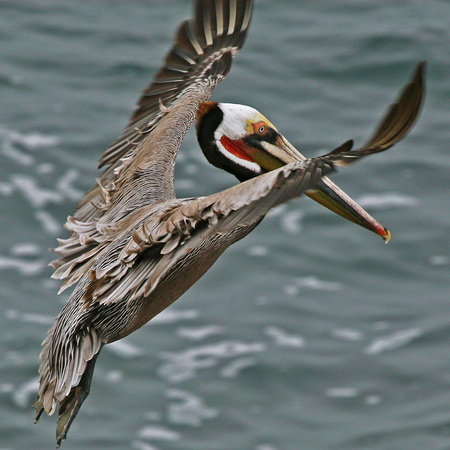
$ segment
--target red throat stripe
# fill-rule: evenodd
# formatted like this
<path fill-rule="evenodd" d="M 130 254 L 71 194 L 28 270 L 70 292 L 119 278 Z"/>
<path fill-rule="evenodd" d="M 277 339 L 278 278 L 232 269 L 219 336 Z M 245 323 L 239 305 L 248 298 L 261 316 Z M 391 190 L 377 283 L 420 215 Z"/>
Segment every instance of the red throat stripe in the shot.
<path fill-rule="evenodd" d="M 220 140 L 220 141 L 226 150 L 235 156 L 239 158 L 247 161 L 254 162 L 245 152 L 245 151 L 239 146 L 243 144 L 239 141 L 236 141 L 229 138 L 224 135 L 223 135 Z"/>

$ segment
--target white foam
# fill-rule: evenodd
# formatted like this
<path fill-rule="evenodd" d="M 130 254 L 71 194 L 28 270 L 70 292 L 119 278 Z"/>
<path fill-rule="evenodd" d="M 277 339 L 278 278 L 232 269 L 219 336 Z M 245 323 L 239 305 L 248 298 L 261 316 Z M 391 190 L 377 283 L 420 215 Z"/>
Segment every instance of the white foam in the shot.
<path fill-rule="evenodd" d="M 206 406 L 201 398 L 191 393 L 177 389 L 170 389 L 166 392 L 170 400 L 177 400 L 177 402 L 170 402 L 168 406 L 168 418 L 170 423 L 181 425 L 200 426 L 205 420 L 214 418 L 218 416 L 218 410 Z"/>
<path fill-rule="evenodd" d="M 124 377 L 124 375 L 122 371 L 118 370 L 111 370 L 107 372 L 105 377 L 108 381 L 113 382 L 117 382 L 121 381 Z"/>
<path fill-rule="evenodd" d="M 4 256 L 0 255 L 0 271 L 3 270 L 13 269 L 19 271 L 23 275 L 32 276 L 41 273 L 46 267 L 46 261 L 41 259 L 35 261 L 31 261 L 27 259 L 20 259 L 20 258 Z"/>
<path fill-rule="evenodd" d="M 294 280 L 294 284 L 299 287 L 306 288 L 313 290 L 336 291 L 342 290 L 343 286 L 342 283 L 338 282 L 321 280 L 314 276 L 310 276 L 306 277 L 296 277 Z"/>
<path fill-rule="evenodd" d="M 157 440 L 172 441 L 180 439 L 180 434 L 177 432 L 169 429 L 160 425 L 147 425 L 140 429 L 138 433 L 139 438 L 144 439 Z"/>
<path fill-rule="evenodd" d="M 13 185 L 9 183 L 0 182 L 0 194 L 2 194 L 4 196 L 10 196 L 14 193 L 15 189 Z"/>
<path fill-rule="evenodd" d="M 422 330 L 418 328 L 412 328 L 393 332 L 385 336 L 376 338 L 365 348 L 364 353 L 371 355 L 375 355 L 387 351 L 395 350 L 405 346 L 415 339 L 423 334 Z"/>
<path fill-rule="evenodd" d="M 196 184 L 195 183 L 192 179 L 184 178 L 179 178 L 175 180 L 175 189 L 186 190 L 190 189 L 194 189 Z"/>
<path fill-rule="evenodd" d="M 265 327 L 265 333 L 273 339 L 276 345 L 288 347 L 303 348 L 305 345 L 305 340 L 300 336 L 295 334 L 291 334 L 277 327 L 271 326 Z"/>
<path fill-rule="evenodd" d="M 270 210 L 269 211 L 266 217 L 275 217 L 282 216 L 285 212 L 285 211 L 288 207 L 288 205 L 286 204 L 282 204 L 280 205 L 275 207 Z"/>
<path fill-rule="evenodd" d="M 363 338 L 363 334 L 359 331 L 354 329 L 346 328 L 337 328 L 331 331 L 332 336 L 336 337 L 336 338 L 348 341 L 358 341 L 362 339 Z"/>
<path fill-rule="evenodd" d="M 29 407 L 32 401 L 33 397 L 35 397 L 38 391 L 38 379 L 37 377 L 28 381 L 21 385 L 16 388 L 13 394 L 13 399 L 16 405 L 22 408 Z"/>
<path fill-rule="evenodd" d="M 45 175 L 52 173 L 55 169 L 55 167 L 53 164 L 49 163 L 41 163 L 36 166 L 36 171 L 38 174 Z"/>
<path fill-rule="evenodd" d="M 271 444 L 257 444 L 255 448 L 255 450 L 280 450 L 280 448 L 275 446 Z"/>
<path fill-rule="evenodd" d="M 15 148 L 11 146 L 3 146 L 3 154 L 21 165 L 30 167 L 31 166 L 35 163 L 35 158 L 32 156 L 23 152 L 22 152 Z"/>
<path fill-rule="evenodd" d="M 132 440 L 132 447 L 135 448 L 139 450 L 160 450 L 160 449 L 152 445 L 142 442 L 138 440 L 134 440 L 133 442 Z"/>
<path fill-rule="evenodd" d="M 357 396 L 359 392 L 356 388 L 346 387 L 332 387 L 326 389 L 325 394 L 327 397 L 334 398 L 339 398 L 344 399 L 353 398 Z"/>
<path fill-rule="evenodd" d="M 17 256 L 35 256 L 40 255 L 42 254 L 42 250 L 39 246 L 34 243 L 25 242 L 23 243 L 19 243 L 12 246 L 10 251 L 12 255 Z"/>
<path fill-rule="evenodd" d="M 0 393 L 9 393 L 14 391 L 14 385 L 11 383 L 1 383 L 0 386 Z"/>
<path fill-rule="evenodd" d="M 436 266 L 444 266 L 448 264 L 449 264 L 449 257 L 444 255 L 434 255 L 430 257 L 429 261 L 431 265 Z"/>
<path fill-rule="evenodd" d="M 302 289 L 318 290 L 329 291 L 338 291 L 343 289 L 342 283 L 338 282 L 329 281 L 321 280 L 314 276 L 308 276 L 306 277 L 297 277 L 290 283 L 284 286 L 283 290 L 285 294 L 292 297 L 296 296 L 300 293 Z"/>
<path fill-rule="evenodd" d="M 64 194 L 66 198 L 73 200 L 79 200 L 84 193 L 80 190 L 79 190 L 72 186 L 73 182 L 77 180 L 80 175 L 78 170 L 73 169 L 69 169 L 59 180 L 56 185 L 56 190 L 59 192 Z"/>
<path fill-rule="evenodd" d="M 269 250 L 267 247 L 260 245 L 256 245 L 249 247 L 247 250 L 248 255 L 256 257 L 264 257 L 268 255 L 269 254 Z"/>
<path fill-rule="evenodd" d="M 58 235 L 62 232 L 63 228 L 61 223 L 57 220 L 48 212 L 44 210 L 38 210 L 35 214 L 36 218 L 38 219 L 43 230 L 52 236 Z"/>
<path fill-rule="evenodd" d="M 122 357 L 127 358 L 132 358 L 143 354 L 143 350 L 133 344 L 125 338 L 114 342 L 110 344 L 106 347 L 114 353 Z"/>
<path fill-rule="evenodd" d="M 57 145 L 60 141 L 58 137 L 34 132 L 30 133 L 22 133 L 4 128 L 0 128 L 1 147 L 1 151 L 3 154 L 21 165 L 29 167 L 35 164 L 35 157 L 19 149 L 18 146 L 22 146 L 27 150 L 34 150 L 39 148 Z"/>
<path fill-rule="evenodd" d="M 367 395 L 364 399 L 365 404 L 369 406 L 373 406 L 377 405 L 381 403 L 382 399 L 379 395 L 375 395 L 373 394 L 371 395 Z"/>
<path fill-rule="evenodd" d="M 417 198 L 396 193 L 385 193 L 381 195 L 366 195 L 358 198 L 357 203 L 364 208 L 378 209 L 382 209 L 394 207 L 413 207 L 417 206 L 419 202 Z"/>
<path fill-rule="evenodd" d="M 26 133 L 22 133 L 15 131 L 2 128 L 0 130 L 0 134 L 10 140 L 11 142 L 21 144 L 25 147 L 32 150 L 45 147 L 54 146 L 60 143 L 60 139 L 56 136 L 52 135 L 45 135 L 41 133 L 37 132 Z"/>
<path fill-rule="evenodd" d="M 64 199 L 61 193 L 50 189 L 40 187 L 35 179 L 28 175 L 20 174 L 16 174 L 11 177 L 12 184 L 22 193 L 25 198 L 33 207 L 38 208 L 44 207 L 50 203 L 61 203 Z"/>
<path fill-rule="evenodd" d="M 302 222 L 304 215 L 302 211 L 298 209 L 294 209 L 284 213 L 281 217 L 281 224 L 282 230 L 286 233 L 290 235 L 296 235 L 300 233 L 302 229 Z"/>
<path fill-rule="evenodd" d="M 235 360 L 231 362 L 227 365 L 220 371 L 220 375 L 225 378 L 236 378 L 242 370 L 255 365 L 257 361 L 254 357 L 243 357 Z"/>
<path fill-rule="evenodd" d="M 264 351 L 266 347 L 263 343 L 257 342 L 251 343 L 247 343 L 235 341 L 222 341 L 215 344 L 189 348 L 183 351 L 177 352 L 164 352 L 160 356 L 167 361 L 162 365 L 158 371 L 160 375 L 173 382 L 180 382 L 189 379 L 194 378 L 199 370 L 209 368 L 217 365 L 221 359 L 231 358 Z"/>
<path fill-rule="evenodd" d="M 187 309 L 183 310 L 172 308 L 170 308 L 163 311 L 151 320 L 151 325 L 162 324 L 170 324 L 175 323 L 179 321 L 186 320 L 193 320 L 199 317 L 198 311 L 193 309 Z"/>
<path fill-rule="evenodd" d="M 196 327 L 183 327 L 177 330 L 177 334 L 182 337 L 195 341 L 199 341 L 204 339 L 210 336 L 223 333 L 223 328 L 215 325 L 206 325 L 208 326 Z"/>

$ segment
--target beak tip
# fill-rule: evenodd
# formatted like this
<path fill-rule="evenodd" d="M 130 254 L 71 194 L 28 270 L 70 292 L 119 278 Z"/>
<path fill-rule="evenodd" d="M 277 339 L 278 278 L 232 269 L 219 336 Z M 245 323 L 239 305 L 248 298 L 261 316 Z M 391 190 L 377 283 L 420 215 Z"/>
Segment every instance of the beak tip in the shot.
<path fill-rule="evenodd" d="M 382 237 L 385 242 L 386 245 L 390 240 L 391 238 L 391 234 L 389 230 L 385 228 L 384 230 L 385 232 L 382 236 Z"/>

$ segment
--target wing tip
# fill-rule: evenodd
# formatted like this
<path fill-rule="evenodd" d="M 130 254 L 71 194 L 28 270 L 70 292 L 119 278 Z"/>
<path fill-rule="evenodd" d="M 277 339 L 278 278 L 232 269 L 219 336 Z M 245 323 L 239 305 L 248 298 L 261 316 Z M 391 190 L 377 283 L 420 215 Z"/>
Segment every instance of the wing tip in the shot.
<path fill-rule="evenodd" d="M 425 84 L 427 61 L 424 60 L 417 63 L 408 82 L 402 88 L 395 101 L 387 110 L 372 136 L 363 147 L 372 150 L 377 148 L 381 151 L 386 150 L 394 145 L 406 136 L 417 120 L 423 106 L 425 94 Z"/>

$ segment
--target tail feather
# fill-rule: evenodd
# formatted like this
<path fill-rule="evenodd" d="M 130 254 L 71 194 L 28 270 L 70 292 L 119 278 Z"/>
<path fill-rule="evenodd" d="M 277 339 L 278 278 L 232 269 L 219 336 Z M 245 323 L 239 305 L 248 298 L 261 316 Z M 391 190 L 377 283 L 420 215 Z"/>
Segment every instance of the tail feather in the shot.
<path fill-rule="evenodd" d="M 93 328 L 88 328 L 72 336 L 68 333 L 55 333 L 58 323 L 56 323 L 49 331 L 47 336 L 42 344 L 43 348 L 40 355 L 41 362 L 39 370 L 40 378 L 39 395 L 33 406 L 37 409 L 37 420 L 44 409 L 50 415 L 54 414 L 58 402 L 62 402 L 69 394 L 73 386 L 75 386 L 86 369 L 87 363 L 95 357 L 100 351 L 102 343 L 99 333 Z"/>

